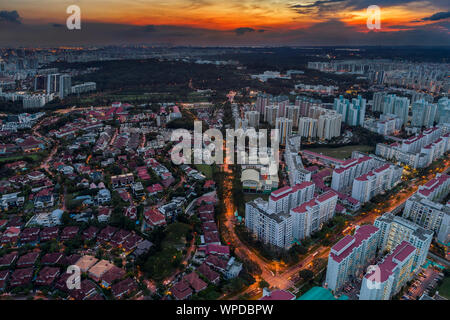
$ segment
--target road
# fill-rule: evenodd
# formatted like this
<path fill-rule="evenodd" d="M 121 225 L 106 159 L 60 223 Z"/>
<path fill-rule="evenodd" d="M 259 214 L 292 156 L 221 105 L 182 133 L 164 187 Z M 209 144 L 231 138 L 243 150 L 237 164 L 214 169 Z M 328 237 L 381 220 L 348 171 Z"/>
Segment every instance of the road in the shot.
<path fill-rule="evenodd" d="M 224 224 L 227 230 L 222 234 L 226 242 L 234 246 L 236 256 L 242 259 L 247 259 L 259 265 L 262 271 L 260 278 L 268 283 L 272 287 L 285 290 L 293 286 L 291 278 L 295 276 L 303 269 L 309 269 L 314 260 L 321 258 L 327 258 L 330 250 L 332 246 L 322 246 L 315 250 L 316 255 L 314 257 L 312 252 L 297 264 L 289 267 L 284 266 L 275 261 L 267 261 L 259 256 L 253 249 L 248 247 L 240 240 L 235 231 L 234 227 L 235 219 L 234 212 L 236 210 L 232 200 L 232 184 L 231 171 L 226 163 L 223 167 L 224 172 L 228 174 L 229 178 L 224 181 L 224 190 L 223 199 L 226 210 Z M 353 221 L 353 225 L 372 224 L 376 218 L 385 212 L 391 212 L 404 205 L 406 201 L 413 193 L 417 191 L 419 185 L 423 185 L 438 173 L 442 172 L 447 173 L 450 167 L 450 161 L 447 159 L 442 163 L 446 166 L 439 168 L 425 176 L 416 178 L 412 180 L 413 185 L 399 192 L 384 202 L 388 204 L 387 208 L 382 211 L 376 208 L 371 211 L 362 214 Z M 255 291 L 255 286 L 252 285 L 239 295 Z M 341 235 L 335 235 L 335 240 Z M 233 296 L 231 299 L 237 298 Z"/>

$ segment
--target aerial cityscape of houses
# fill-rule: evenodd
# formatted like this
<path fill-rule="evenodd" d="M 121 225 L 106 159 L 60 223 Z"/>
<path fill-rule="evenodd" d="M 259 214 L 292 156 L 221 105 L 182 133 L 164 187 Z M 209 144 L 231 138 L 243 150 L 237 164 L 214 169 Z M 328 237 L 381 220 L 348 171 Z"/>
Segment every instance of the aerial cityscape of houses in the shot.
<path fill-rule="evenodd" d="M 73 300 L 264 300 L 449 300 L 450 190 L 450 104 L 450 69 L 447 63 L 411 62 L 406 60 L 357 58 L 337 50 L 299 54 L 308 61 L 275 69 L 276 65 L 257 66 L 247 63 L 239 49 L 198 50 L 194 48 L 150 48 L 139 46 L 117 50 L 112 47 L 84 49 L 0 49 L 0 298 Z M 195 121 L 201 122 L 204 130 L 216 129 L 223 133 L 233 130 L 275 130 L 279 133 L 278 172 L 270 173 L 266 164 L 252 163 L 174 164 L 171 157 L 176 142 L 172 135 L 177 129 L 193 134 Z M 142 77 L 140 68 L 155 71 L 155 80 L 135 81 L 133 74 Z M 80 270 L 79 287 L 73 287 L 72 269 Z M 109 78 L 117 66 L 127 77 Z M 206 150 L 214 144 L 203 139 L 200 146 Z M 250 152 L 245 144 L 233 156 Z M 249 48 L 249 55 L 267 54 Z M 159 82 L 175 73 L 177 77 Z M 330 53 L 343 56 L 331 59 Z M 277 152 L 267 147 L 270 156 Z"/>

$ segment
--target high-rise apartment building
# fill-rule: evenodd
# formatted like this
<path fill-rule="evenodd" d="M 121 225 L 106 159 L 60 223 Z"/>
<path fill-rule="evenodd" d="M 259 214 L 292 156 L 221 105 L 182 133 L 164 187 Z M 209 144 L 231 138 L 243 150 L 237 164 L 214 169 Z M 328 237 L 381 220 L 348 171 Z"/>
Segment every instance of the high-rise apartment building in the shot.
<path fill-rule="evenodd" d="M 364 99 L 360 96 L 353 98 L 351 102 L 347 99 L 344 99 L 342 95 L 338 97 L 340 98 L 335 98 L 334 103 L 334 110 L 335 110 L 342 115 L 342 121 L 347 124 L 351 126 L 362 126 L 364 123 L 365 117 L 366 103 L 366 99 Z"/>
<path fill-rule="evenodd" d="M 422 197 L 417 194 L 415 194 L 407 200 L 402 216 L 407 219 L 426 229 L 431 230 L 435 233 L 439 242 L 446 244 L 450 242 L 450 204 L 444 205 Z"/>
<path fill-rule="evenodd" d="M 362 225 L 356 229 L 353 236 L 347 235 L 332 247 L 329 255 L 326 276 L 326 284 L 330 290 L 335 291 L 340 290 L 345 283 L 363 273 L 369 262 L 376 255 L 377 247 L 379 240 L 379 229 L 372 225 Z"/>
<path fill-rule="evenodd" d="M 374 165 L 373 159 L 368 156 L 361 156 L 363 157 L 349 159 L 345 161 L 341 164 L 336 166 L 333 171 L 331 187 L 335 190 L 341 192 L 352 187 L 354 179 L 368 172 L 373 169 Z"/>
<path fill-rule="evenodd" d="M 260 198 L 246 203 L 245 216 L 245 223 L 247 228 L 261 241 L 281 248 L 288 249 L 292 244 L 293 239 L 292 226 L 292 217 L 290 214 L 290 209 L 296 207 L 302 203 L 310 200 L 314 195 L 314 184 L 311 182 L 305 182 L 290 187 L 285 187 L 272 192 L 269 198 L 269 201 L 265 201 Z"/>
<path fill-rule="evenodd" d="M 382 109 L 383 114 L 393 114 L 399 117 L 402 121 L 402 125 L 406 125 L 409 119 L 409 110 L 410 100 L 405 97 L 398 97 L 394 94 L 390 94 L 385 97 L 383 105 L 383 111 Z"/>
<path fill-rule="evenodd" d="M 402 217 L 392 215 L 391 213 L 385 213 L 384 215 L 377 218 L 374 223 L 375 226 L 380 229 L 380 238 L 379 247 L 382 252 L 385 251 L 391 252 L 404 241 L 407 241 L 417 249 L 415 255 L 413 265 L 413 270 L 416 271 L 425 263 L 428 252 L 433 236 L 433 232 L 422 227 Z"/>
<path fill-rule="evenodd" d="M 331 190 L 330 190 L 290 210 L 290 214 L 292 217 L 292 230 L 294 239 L 300 240 L 310 236 L 313 233 L 320 230 L 322 225 L 331 219 L 334 215 L 338 197 L 337 193 Z"/>
<path fill-rule="evenodd" d="M 279 130 L 280 144 L 284 145 L 287 143 L 287 139 L 292 135 L 293 122 L 292 120 L 287 118 L 282 117 L 280 118 L 276 118 L 276 129 Z"/>
<path fill-rule="evenodd" d="M 416 127 L 420 127 L 424 126 L 429 128 L 433 126 L 435 120 L 437 109 L 437 105 L 427 102 L 423 99 L 417 101 L 412 104 L 412 116 L 411 125 Z"/>
<path fill-rule="evenodd" d="M 370 199 L 384 191 L 389 190 L 393 187 L 400 182 L 403 169 L 402 167 L 398 167 L 387 163 L 386 164 L 378 168 L 372 170 L 358 177 L 353 180 L 352 193 L 352 197 L 358 200 L 362 203 L 368 202 Z"/>
<path fill-rule="evenodd" d="M 260 113 L 257 111 L 253 110 L 251 111 L 246 111 L 245 114 L 245 118 L 248 122 L 248 126 L 250 127 L 257 128 L 259 127 Z"/>
<path fill-rule="evenodd" d="M 398 293 L 403 286 L 412 278 L 412 270 L 416 249 L 415 247 L 406 241 L 402 241 L 399 245 L 376 266 L 363 277 L 359 300 L 389 300 L 394 294 Z"/>
<path fill-rule="evenodd" d="M 318 120 L 312 118 L 302 117 L 299 119 L 298 126 L 298 134 L 302 136 L 303 137 L 311 139 L 317 137 L 318 125 Z"/>

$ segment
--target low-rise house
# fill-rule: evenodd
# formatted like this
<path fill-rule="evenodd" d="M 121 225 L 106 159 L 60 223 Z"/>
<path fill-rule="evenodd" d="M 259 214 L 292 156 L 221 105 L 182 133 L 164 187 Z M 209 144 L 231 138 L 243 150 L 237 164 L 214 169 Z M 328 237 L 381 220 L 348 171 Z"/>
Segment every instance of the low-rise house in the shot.
<path fill-rule="evenodd" d="M 97 292 L 96 287 L 94 283 L 90 280 L 86 279 L 81 281 L 80 286 L 82 288 L 78 289 L 70 290 L 70 298 L 68 299 L 75 300 L 86 300 L 98 293 Z"/>
<path fill-rule="evenodd" d="M 129 253 L 135 249 L 138 245 L 139 243 L 143 241 L 143 238 L 134 233 L 131 233 L 131 235 L 127 237 L 123 243 L 121 245 L 122 249 L 127 253 Z"/>
<path fill-rule="evenodd" d="M 158 184 L 154 184 L 148 187 L 147 186 L 147 190 L 150 196 L 156 195 L 157 193 L 161 192 L 165 191 L 164 190 L 161 184 L 157 183 Z"/>
<path fill-rule="evenodd" d="M 171 288 L 171 290 L 172 296 L 177 300 L 185 300 L 192 296 L 193 292 L 192 290 L 186 281 L 182 280 L 178 282 Z"/>
<path fill-rule="evenodd" d="M 60 269 L 56 267 L 53 267 L 45 266 L 39 273 L 35 281 L 36 285 L 45 286 L 51 286 L 59 275 L 60 273 Z"/>
<path fill-rule="evenodd" d="M 34 171 L 27 174 L 27 178 L 32 181 L 37 181 L 41 180 L 45 178 L 45 174 L 39 171 Z"/>
<path fill-rule="evenodd" d="M 18 256 L 19 256 L 17 252 L 13 252 L 9 253 L 4 255 L 5 256 L 0 257 L 0 267 L 9 267 L 17 260 Z"/>
<path fill-rule="evenodd" d="M 204 235 L 205 243 L 208 244 L 219 244 L 221 243 L 219 235 L 217 231 L 206 231 L 205 233 L 204 231 Z"/>
<path fill-rule="evenodd" d="M 220 256 L 229 257 L 230 253 L 230 248 L 227 246 L 215 244 L 210 244 L 203 246 L 199 247 L 199 249 L 197 250 L 204 251 L 206 255 L 212 254 Z"/>
<path fill-rule="evenodd" d="M 34 270 L 31 266 L 31 268 L 16 269 L 12 274 L 9 281 L 9 286 L 12 287 L 24 286 L 30 284 L 32 280 L 34 272 Z"/>
<path fill-rule="evenodd" d="M 218 284 L 220 280 L 220 275 L 216 272 L 211 269 L 207 264 L 203 263 L 197 268 L 197 271 L 205 277 L 209 282 L 214 284 Z"/>
<path fill-rule="evenodd" d="M 92 240 L 96 237 L 98 232 L 98 228 L 94 226 L 91 226 L 89 227 L 83 231 L 82 235 L 82 239 L 85 240 Z"/>
<path fill-rule="evenodd" d="M 90 268 L 88 274 L 91 278 L 97 282 L 101 279 L 104 274 L 114 266 L 112 263 L 106 260 L 100 260 L 94 265 Z"/>
<path fill-rule="evenodd" d="M 68 293 L 70 291 L 67 285 L 67 281 L 72 274 L 71 273 L 63 272 L 62 272 L 56 281 L 54 285 L 55 289 Z"/>
<path fill-rule="evenodd" d="M 197 212 L 201 215 L 205 213 L 210 214 L 214 214 L 214 206 L 212 205 L 203 205 L 199 207 L 198 206 Z"/>
<path fill-rule="evenodd" d="M 17 196 L 21 193 L 20 192 L 16 192 L 16 193 L 5 194 L 4 193 L 0 199 L 0 206 L 2 210 L 9 210 L 10 208 L 23 206 L 25 199 L 23 196 Z"/>
<path fill-rule="evenodd" d="M 134 184 L 134 177 L 132 173 L 127 173 L 129 174 L 126 174 L 114 176 L 111 177 L 111 184 L 113 188 L 129 187 L 133 182 Z"/>
<path fill-rule="evenodd" d="M 39 238 L 40 229 L 36 227 L 32 227 L 30 228 L 26 228 L 21 232 L 20 237 L 20 242 L 24 244 L 29 243 L 37 243 Z"/>
<path fill-rule="evenodd" d="M 56 227 L 46 227 L 41 230 L 40 235 L 40 241 L 43 242 L 54 240 L 56 240 L 58 236 L 59 232 L 59 228 L 55 226 Z"/>
<path fill-rule="evenodd" d="M 61 224 L 61 219 L 64 212 L 63 210 L 57 209 L 50 212 L 40 213 L 35 215 L 28 221 L 27 225 L 36 225 L 48 227 L 53 227 Z"/>
<path fill-rule="evenodd" d="M 16 244 L 19 238 L 20 232 L 20 228 L 11 226 L 6 229 L 1 238 L 1 243 L 4 244 L 12 244 L 10 245 Z"/>
<path fill-rule="evenodd" d="M 132 189 L 135 196 L 135 197 L 140 198 L 141 198 L 145 195 L 144 190 L 144 188 L 141 182 L 137 182 L 133 184 L 132 185 Z"/>
<path fill-rule="evenodd" d="M 75 265 L 78 260 L 82 257 L 80 254 L 73 254 L 65 257 L 63 262 L 61 263 L 64 264 L 66 266 Z"/>
<path fill-rule="evenodd" d="M 211 213 L 208 213 L 204 212 L 199 214 L 199 217 L 202 222 L 215 222 L 214 217 L 215 216 Z"/>
<path fill-rule="evenodd" d="M 217 226 L 215 222 L 203 222 L 202 225 L 202 231 L 205 232 L 216 232 L 218 231 Z"/>
<path fill-rule="evenodd" d="M 126 208 L 125 209 L 125 216 L 132 220 L 136 220 L 137 218 L 137 210 L 136 206 L 133 205 Z"/>
<path fill-rule="evenodd" d="M 127 230 L 121 229 L 116 233 L 115 233 L 110 242 L 111 242 L 112 245 L 117 247 L 121 247 L 128 237 L 131 236 L 131 232 Z"/>
<path fill-rule="evenodd" d="M 153 245 L 153 243 L 147 240 L 143 240 L 137 244 L 136 248 L 132 254 L 133 257 L 136 258 L 147 253 Z"/>
<path fill-rule="evenodd" d="M 100 189 L 97 195 L 97 202 L 101 205 L 109 203 L 111 200 L 111 194 L 109 190 L 107 189 Z"/>
<path fill-rule="evenodd" d="M 203 280 L 201 280 L 197 273 L 193 272 L 191 272 L 183 277 L 183 280 L 187 282 L 194 291 L 195 292 L 199 292 L 205 289 L 206 289 L 207 285 Z"/>
<path fill-rule="evenodd" d="M 112 210 L 111 208 L 107 207 L 102 207 L 98 209 L 98 211 L 97 220 L 100 222 L 107 222 L 111 216 Z"/>
<path fill-rule="evenodd" d="M 88 255 L 84 255 L 75 263 L 76 267 L 77 265 L 83 273 L 87 272 L 90 268 L 98 262 L 98 259 L 93 256 Z"/>
<path fill-rule="evenodd" d="M 75 238 L 78 233 L 79 229 L 79 227 L 75 226 L 68 226 L 70 227 L 66 227 L 62 230 L 60 238 L 61 240 L 66 241 Z"/>
<path fill-rule="evenodd" d="M 144 213 L 144 219 L 143 224 L 144 230 L 149 229 L 153 229 L 156 227 L 162 226 L 166 225 L 166 221 L 164 215 L 163 215 L 155 208 L 149 208 L 151 209 L 147 209 Z"/>
<path fill-rule="evenodd" d="M 124 277 L 126 273 L 126 271 L 114 265 L 101 276 L 101 285 L 105 288 L 110 288 L 113 283 L 118 280 Z"/>
<path fill-rule="evenodd" d="M 197 206 L 201 206 L 202 204 L 211 205 L 216 205 L 217 201 L 216 191 L 205 194 L 197 199 L 196 202 Z"/>
<path fill-rule="evenodd" d="M 0 292 L 3 292 L 5 290 L 6 286 L 6 284 L 8 280 L 10 273 L 10 271 L 8 270 L 3 270 L 1 271 L 0 272 Z"/>
<path fill-rule="evenodd" d="M 243 266 L 242 263 L 238 262 L 234 257 L 231 257 L 228 262 L 227 265 L 227 267 L 225 273 L 225 278 L 228 279 L 232 279 L 237 277 L 241 271 Z"/>
<path fill-rule="evenodd" d="M 44 255 L 41 259 L 41 264 L 46 265 L 53 265 L 60 264 L 62 263 L 64 259 L 63 260 L 64 255 L 63 254 L 59 252 L 54 252 L 56 253 L 49 253 Z"/>
<path fill-rule="evenodd" d="M 108 226 L 101 230 L 97 237 L 98 240 L 103 243 L 108 243 L 116 232 L 117 232 L 118 229 L 114 227 L 110 226 Z"/>
<path fill-rule="evenodd" d="M 127 278 L 127 279 L 121 281 L 111 286 L 111 292 L 116 299 L 120 299 L 125 295 L 132 293 L 134 291 L 138 290 L 138 286 L 136 282 L 131 278 Z"/>
<path fill-rule="evenodd" d="M 54 206 L 54 197 L 52 193 L 49 193 L 51 194 L 36 196 L 34 199 L 34 204 L 35 208 L 40 209 L 49 208 Z"/>
<path fill-rule="evenodd" d="M 228 260 L 221 258 L 215 255 L 208 255 L 205 261 L 206 264 L 210 267 L 224 274 L 226 274 L 225 273 L 227 269 L 227 264 Z"/>
<path fill-rule="evenodd" d="M 17 268 L 26 268 L 34 266 L 39 256 L 39 252 L 30 252 L 20 257 L 18 261 L 17 262 Z"/>

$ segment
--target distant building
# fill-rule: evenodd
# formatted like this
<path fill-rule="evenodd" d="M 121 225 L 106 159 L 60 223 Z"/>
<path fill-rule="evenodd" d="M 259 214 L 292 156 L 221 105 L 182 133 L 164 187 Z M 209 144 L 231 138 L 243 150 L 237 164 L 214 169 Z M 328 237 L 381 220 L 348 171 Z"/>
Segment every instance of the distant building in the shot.
<path fill-rule="evenodd" d="M 413 269 L 416 273 L 422 265 L 426 262 L 426 259 L 433 236 L 433 232 L 401 217 L 386 213 L 375 220 L 374 225 L 380 229 L 379 247 L 382 252 L 385 251 L 391 252 L 404 241 L 407 241 L 417 249 L 414 256 Z"/>
<path fill-rule="evenodd" d="M 342 115 L 342 121 L 347 124 L 351 126 L 361 126 L 364 124 L 366 105 L 366 100 L 359 96 L 357 98 L 353 98 L 351 102 L 347 99 L 344 99 L 342 95 L 338 97 L 340 98 L 335 98 L 334 103 L 334 110 L 335 110 Z"/>
<path fill-rule="evenodd" d="M 433 126 L 435 120 L 437 109 L 437 105 L 435 104 L 429 103 L 422 99 L 417 101 L 412 104 L 412 118 L 411 125 L 416 127 L 420 127 L 424 126 L 428 128 Z"/>

